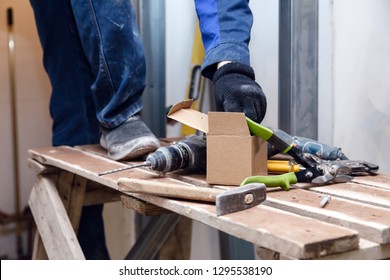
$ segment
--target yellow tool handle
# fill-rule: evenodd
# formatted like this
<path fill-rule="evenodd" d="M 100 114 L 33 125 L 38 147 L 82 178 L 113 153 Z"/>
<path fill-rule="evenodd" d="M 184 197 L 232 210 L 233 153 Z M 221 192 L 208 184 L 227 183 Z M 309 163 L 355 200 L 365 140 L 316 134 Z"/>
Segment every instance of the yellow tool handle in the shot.
<path fill-rule="evenodd" d="M 290 161 L 286 160 L 268 160 L 267 163 L 268 172 L 271 173 L 279 173 L 277 174 L 292 172 L 299 172 L 300 170 L 300 166 L 299 164 L 295 164 Z"/>

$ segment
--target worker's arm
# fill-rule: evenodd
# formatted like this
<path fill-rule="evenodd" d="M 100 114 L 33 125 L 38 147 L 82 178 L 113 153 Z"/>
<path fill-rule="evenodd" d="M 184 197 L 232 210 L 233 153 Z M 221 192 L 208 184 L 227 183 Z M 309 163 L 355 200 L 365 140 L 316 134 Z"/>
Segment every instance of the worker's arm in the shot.
<path fill-rule="evenodd" d="M 195 0 L 196 11 L 199 19 L 200 29 L 202 34 L 202 38 L 205 49 L 206 56 L 202 66 L 202 74 L 211 80 L 217 68 L 218 63 L 224 61 L 233 61 L 250 66 L 248 45 L 250 40 L 250 34 L 253 21 L 252 13 L 248 5 L 248 0 L 231 0 L 227 1 L 221 0 Z"/>
<path fill-rule="evenodd" d="M 199 19 L 203 42 L 205 48 L 206 54 L 202 67 L 202 74 L 206 77 L 213 80 L 216 106 L 217 111 L 244 112 L 246 116 L 258 123 L 262 121 L 265 115 L 267 106 L 266 97 L 260 85 L 256 83 L 253 69 L 250 67 L 248 46 L 250 39 L 250 35 L 253 19 L 248 0 L 231 0 L 227 1 L 219 0 L 195 0 L 196 8 Z"/>

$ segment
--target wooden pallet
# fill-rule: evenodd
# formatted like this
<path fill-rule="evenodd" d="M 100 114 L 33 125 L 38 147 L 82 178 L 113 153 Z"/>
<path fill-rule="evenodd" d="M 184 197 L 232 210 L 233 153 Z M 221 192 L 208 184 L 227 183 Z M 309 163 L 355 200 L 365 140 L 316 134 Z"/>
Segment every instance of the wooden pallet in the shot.
<path fill-rule="evenodd" d="M 145 168 L 139 168 L 103 176 L 97 176 L 99 172 L 122 167 L 127 164 L 113 161 L 104 157 L 102 152 L 98 146 L 85 146 L 76 148 L 66 147 L 52 147 L 29 150 L 30 166 L 37 171 L 37 180 L 33 188 L 29 201 L 45 250 L 37 249 L 46 252 L 50 259 L 83 259 L 83 255 L 74 233 L 77 228 L 82 206 L 122 199 L 123 206 L 137 209 L 144 214 L 151 213 L 160 214 L 169 210 L 253 243 L 259 247 L 259 251 L 275 253 L 284 258 L 303 259 L 322 258 L 345 259 L 381 259 L 390 257 L 390 177 L 383 174 L 372 177 L 359 177 L 348 183 L 311 187 L 297 185 L 291 190 L 287 192 L 277 189 L 268 190 L 266 202 L 253 208 L 224 216 L 216 217 L 214 204 L 196 201 L 171 199 L 150 195 L 127 193 L 119 190 L 117 182 L 119 178 L 126 177 L 148 180 L 152 178 L 165 182 L 189 185 L 194 187 L 227 189 L 232 187 L 224 186 L 209 186 L 202 175 L 187 175 L 181 171 L 163 175 Z M 331 202 L 323 208 L 319 207 L 323 195 L 331 195 Z"/>

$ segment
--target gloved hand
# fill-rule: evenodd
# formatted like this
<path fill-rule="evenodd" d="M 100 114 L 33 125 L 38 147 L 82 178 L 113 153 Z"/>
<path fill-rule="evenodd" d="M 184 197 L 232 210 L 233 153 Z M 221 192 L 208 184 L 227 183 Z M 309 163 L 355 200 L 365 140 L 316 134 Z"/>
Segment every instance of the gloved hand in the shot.
<path fill-rule="evenodd" d="M 255 75 L 253 69 L 249 66 L 243 64 L 231 62 L 221 67 L 215 72 L 213 78 L 216 107 L 217 111 L 238 112 L 244 112 L 247 117 L 260 124 L 266 114 L 267 103 L 265 95 L 259 84 L 255 82 Z"/>

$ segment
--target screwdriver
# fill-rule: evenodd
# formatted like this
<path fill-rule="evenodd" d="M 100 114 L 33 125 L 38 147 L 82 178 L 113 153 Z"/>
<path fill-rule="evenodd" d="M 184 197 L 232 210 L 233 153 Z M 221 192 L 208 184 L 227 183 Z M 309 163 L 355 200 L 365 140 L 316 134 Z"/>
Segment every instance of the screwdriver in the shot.
<path fill-rule="evenodd" d="M 134 165 L 102 172 L 97 175 L 101 176 L 114 173 L 134 168 L 144 167 L 148 167 L 153 170 L 163 172 L 169 172 L 184 169 L 194 172 L 205 173 L 206 169 L 206 139 L 204 135 L 190 135 L 171 145 L 166 147 L 160 147 L 153 153 L 147 156 L 146 160 L 142 163 Z"/>

